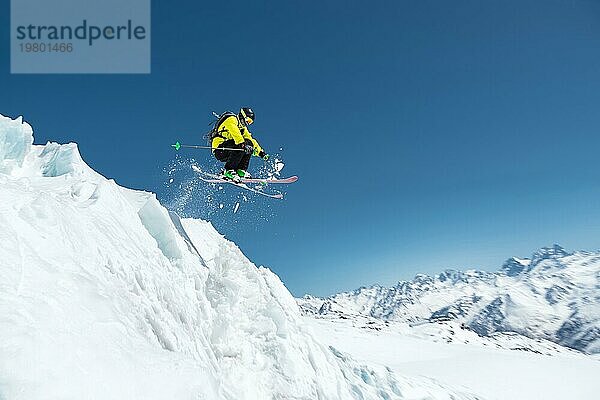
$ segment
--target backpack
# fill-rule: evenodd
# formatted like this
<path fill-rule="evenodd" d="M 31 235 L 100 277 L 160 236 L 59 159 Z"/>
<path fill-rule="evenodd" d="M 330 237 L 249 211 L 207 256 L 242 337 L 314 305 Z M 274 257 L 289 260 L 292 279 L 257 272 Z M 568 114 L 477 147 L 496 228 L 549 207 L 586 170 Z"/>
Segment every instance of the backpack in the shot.
<path fill-rule="evenodd" d="M 213 116 L 215 116 L 216 120 L 212 122 L 213 126 L 212 129 L 204 136 L 207 138 L 209 145 L 212 145 L 212 140 L 216 137 L 224 137 L 221 135 L 221 131 L 218 131 L 218 127 L 224 122 L 226 118 L 233 116 L 237 118 L 236 114 L 230 111 L 226 111 L 219 115 L 213 111 Z"/>

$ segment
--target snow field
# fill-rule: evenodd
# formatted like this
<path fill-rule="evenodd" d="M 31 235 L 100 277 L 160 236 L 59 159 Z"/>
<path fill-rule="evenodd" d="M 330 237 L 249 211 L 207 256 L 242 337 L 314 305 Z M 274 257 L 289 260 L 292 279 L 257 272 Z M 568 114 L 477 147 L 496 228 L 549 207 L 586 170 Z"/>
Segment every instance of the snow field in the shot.
<path fill-rule="evenodd" d="M 433 342 L 428 336 L 429 330 L 423 330 L 419 327 L 399 330 L 394 325 L 379 331 L 352 326 L 352 321 L 320 319 L 305 317 L 308 324 L 312 326 L 315 334 L 323 343 L 335 343 L 336 347 L 351 354 L 359 362 L 386 366 L 406 376 L 425 376 L 460 390 L 471 391 L 481 394 L 484 398 L 494 400 L 529 400 L 533 399 L 556 400 L 572 399 L 583 400 L 597 399 L 600 388 L 600 363 L 592 357 L 574 353 L 558 353 L 551 356 L 525 351 L 500 349 L 496 347 L 473 344 Z"/>

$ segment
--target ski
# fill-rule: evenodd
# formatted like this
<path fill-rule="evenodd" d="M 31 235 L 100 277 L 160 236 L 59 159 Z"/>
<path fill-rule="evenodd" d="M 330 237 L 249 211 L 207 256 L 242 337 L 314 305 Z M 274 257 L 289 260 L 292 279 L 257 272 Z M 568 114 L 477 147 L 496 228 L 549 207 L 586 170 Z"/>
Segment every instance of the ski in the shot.
<path fill-rule="evenodd" d="M 277 199 L 283 199 L 283 194 L 279 193 L 273 194 L 264 192 L 249 186 L 244 183 L 240 182 L 236 182 L 228 180 L 219 180 L 215 183 L 216 179 L 208 179 L 200 175 L 198 178 L 205 182 L 214 184 L 219 183 L 225 183 L 230 184 L 235 186 L 266 197 Z"/>
<path fill-rule="evenodd" d="M 267 197 L 277 199 L 283 199 L 283 194 L 278 193 L 276 194 L 266 193 L 259 190 L 253 188 L 247 185 L 243 182 L 233 182 L 235 181 L 221 179 L 220 176 L 202 171 L 201 169 L 196 166 L 192 166 L 193 170 L 198 173 L 200 179 L 205 182 L 210 183 L 226 183 L 231 184 L 238 187 L 258 194 Z"/>
<path fill-rule="evenodd" d="M 242 183 L 247 183 L 270 184 L 290 184 L 295 182 L 298 180 L 298 176 L 293 176 L 285 178 L 241 178 L 240 181 Z M 220 176 L 208 173 L 202 170 L 196 166 L 191 167 L 197 172 L 211 177 L 211 179 L 203 180 L 210 183 L 227 183 L 232 181 L 224 179 Z"/>
<path fill-rule="evenodd" d="M 264 179 L 262 178 L 243 178 L 239 181 L 242 183 L 246 183 L 269 184 L 289 184 L 297 181 L 299 177 L 295 176 L 291 176 L 291 177 L 279 179 L 279 178 Z M 212 179 L 206 181 L 208 182 L 213 183 L 222 183 L 230 181 L 220 178 L 216 179 Z"/>

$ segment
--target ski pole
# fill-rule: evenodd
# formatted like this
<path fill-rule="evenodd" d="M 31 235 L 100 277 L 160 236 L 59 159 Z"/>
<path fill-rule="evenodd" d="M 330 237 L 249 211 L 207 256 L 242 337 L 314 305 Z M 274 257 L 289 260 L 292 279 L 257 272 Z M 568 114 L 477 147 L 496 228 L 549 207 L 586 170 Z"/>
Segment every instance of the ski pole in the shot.
<path fill-rule="evenodd" d="M 212 150 L 212 146 L 208 146 L 192 145 L 181 144 L 178 142 L 175 143 L 170 146 L 173 147 L 177 150 L 181 148 L 187 148 L 204 149 L 208 149 Z M 233 148 L 225 148 L 219 147 L 218 149 L 224 150 L 237 151 L 245 151 L 245 149 Z"/>

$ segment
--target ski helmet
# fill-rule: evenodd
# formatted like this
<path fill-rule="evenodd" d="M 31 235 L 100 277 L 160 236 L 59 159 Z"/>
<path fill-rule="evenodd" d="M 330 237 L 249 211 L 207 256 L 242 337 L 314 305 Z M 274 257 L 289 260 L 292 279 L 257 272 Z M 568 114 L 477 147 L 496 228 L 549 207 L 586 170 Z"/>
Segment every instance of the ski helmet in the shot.
<path fill-rule="evenodd" d="M 255 114 L 254 112 L 251 108 L 247 107 L 242 107 L 240 110 L 240 114 L 239 114 L 242 120 L 248 125 L 249 125 L 253 123 L 255 118 Z"/>

